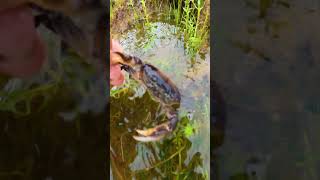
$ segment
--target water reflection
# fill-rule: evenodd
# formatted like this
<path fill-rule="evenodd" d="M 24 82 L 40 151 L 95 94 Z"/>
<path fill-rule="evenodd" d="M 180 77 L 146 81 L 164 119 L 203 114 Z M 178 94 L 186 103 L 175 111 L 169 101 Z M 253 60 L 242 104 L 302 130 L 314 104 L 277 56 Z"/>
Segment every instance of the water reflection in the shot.
<path fill-rule="evenodd" d="M 219 170 L 218 163 L 218 156 L 217 151 L 220 146 L 223 145 L 225 133 L 225 129 L 227 124 L 226 104 L 220 88 L 216 82 L 211 80 L 211 84 L 210 84 L 212 92 L 211 97 L 211 107 L 210 118 L 211 116 L 210 123 L 211 128 L 210 141 L 210 156 L 211 160 L 210 164 L 211 168 L 211 178 L 216 180 L 219 176 L 218 171 Z"/>

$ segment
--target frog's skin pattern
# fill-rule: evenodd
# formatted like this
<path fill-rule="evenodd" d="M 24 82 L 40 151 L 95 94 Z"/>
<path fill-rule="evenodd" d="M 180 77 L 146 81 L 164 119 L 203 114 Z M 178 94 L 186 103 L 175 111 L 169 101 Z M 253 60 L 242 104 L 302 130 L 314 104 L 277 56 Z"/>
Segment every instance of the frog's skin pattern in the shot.
<path fill-rule="evenodd" d="M 181 96 L 179 91 L 175 84 L 163 73 L 158 69 L 152 65 L 145 63 L 137 57 L 124 54 L 125 53 L 115 52 L 119 57 L 115 59 L 118 64 L 122 64 L 122 69 L 126 70 L 130 75 L 134 79 L 144 85 L 153 98 L 159 102 L 165 110 L 167 117 L 169 121 L 152 128 L 145 130 L 136 130 L 139 136 L 132 136 L 135 140 L 144 142 L 155 141 L 162 139 L 165 136 L 170 133 L 175 129 L 178 122 L 179 121 L 177 109 L 180 107 Z"/>

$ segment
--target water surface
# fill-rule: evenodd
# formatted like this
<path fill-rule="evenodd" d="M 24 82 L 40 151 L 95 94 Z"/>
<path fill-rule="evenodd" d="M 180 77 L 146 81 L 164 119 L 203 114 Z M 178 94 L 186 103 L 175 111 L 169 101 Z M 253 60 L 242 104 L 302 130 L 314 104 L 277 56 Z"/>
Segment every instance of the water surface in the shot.
<path fill-rule="evenodd" d="M 160 123 L 164 116 L 158 109 L 159 104 L 156 102 L 138 85 L 136 89 L 123 94 L 117 99 L 111 97 L 111 123 L 110 127 L 111 133 L 111 170 L 113 177 L 122 178 L 126 179 L 132 177 L 139 179 L 145 178 L 150 179 L 156 179 L 180 177 L 186 177 L 194 179 L 202 179 L 210 173 L 209 168 L 210 128 L 209 111 L 210 107 L 209 102 L 210 58 L 208 53 L 203 60 L 198 56 L 198 62 L 193 64 L 190 57 L 186 52 L 183 41 L 177 33 L 179 29 L 173 25 L 165 22 L 152 22 L 149 27 L 132 28 L 125 33 L 121 34 L 119 40 L 126 53 L 139 57 L 144 61 L 154 65 L 170 77 L 180 90 L 182 97 L 180 111 L 180 119 L 190 124 L 194 127 L 195 132 L 191 135 L 187 137 L 177 138 L 173 135 L 159 142 L 153 143 L 141 143 L 136 141 L 131 137 L 135 134 L 134 129 L 139 128 L 150 127 Z M 180 139 L 182 142 L 175 142 Z"/>

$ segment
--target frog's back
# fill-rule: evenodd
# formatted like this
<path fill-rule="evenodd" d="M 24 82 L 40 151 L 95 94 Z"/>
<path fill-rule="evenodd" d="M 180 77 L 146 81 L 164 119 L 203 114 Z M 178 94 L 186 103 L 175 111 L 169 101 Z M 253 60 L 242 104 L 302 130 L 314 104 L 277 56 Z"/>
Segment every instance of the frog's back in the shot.
<path fill-rule="evenodd" d="M 181 99 L 180 94 L 178 89 L 168 77 L 155 67 L 149 64 L 145 64 L 142 68 L 143 68 L 144 74 L 142 78 L 142 79 L 150 92 L 161 101 L 166 104 L 170 104 L 179 103 Z"/>

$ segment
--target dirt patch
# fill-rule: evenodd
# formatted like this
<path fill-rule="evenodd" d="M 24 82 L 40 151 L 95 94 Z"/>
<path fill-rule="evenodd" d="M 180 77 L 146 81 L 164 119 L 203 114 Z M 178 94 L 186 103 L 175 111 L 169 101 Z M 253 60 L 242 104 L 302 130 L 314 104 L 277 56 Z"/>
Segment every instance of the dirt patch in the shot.
<path fill-rule="evenodd" d="M 111 13 L 113 13 L 110 23 L 110 29 L 112 38 L 117 39 L 120 35 L 121 34 L 128 30 L 132 28 L 133 24 L 134 20 L 135 22 L 135 18 L 133 15 L 134 12 L 133 12 L 132 8 L 135 8 L 135 11 L 139 11 L 141 10 L 141 6 L 137 6 L 133 7 L 128 4 L 130 4 L 129 1 L 123 1 L 120 3 L 117 2 L 117 3 L 112 6 L 114 6 Z"/>

